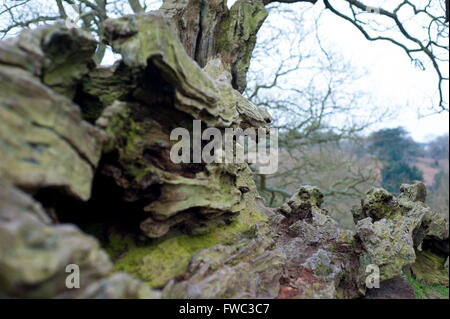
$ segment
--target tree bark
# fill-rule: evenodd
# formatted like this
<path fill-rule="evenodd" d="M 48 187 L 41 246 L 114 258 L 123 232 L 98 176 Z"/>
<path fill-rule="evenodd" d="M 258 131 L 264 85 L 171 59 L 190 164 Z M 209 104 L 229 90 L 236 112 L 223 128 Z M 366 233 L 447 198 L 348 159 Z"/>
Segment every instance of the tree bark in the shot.
<path fill-rule="evenodd" d="M 220 58 L 224 66 L 232 74 L 232 86 L 242 93 L 246 87 L 246 75 L 249 67 L 251 55 L 256 42 L 256 34 L 267 16 L 267 12 L 262 1 L 238 0 L 229 11 L 225 0 L 166 0 L 161 8 L 161 12 L 172 20 L 178 31 L 180 39 L 190 57 L 203 67 L 211 60 Z"/>

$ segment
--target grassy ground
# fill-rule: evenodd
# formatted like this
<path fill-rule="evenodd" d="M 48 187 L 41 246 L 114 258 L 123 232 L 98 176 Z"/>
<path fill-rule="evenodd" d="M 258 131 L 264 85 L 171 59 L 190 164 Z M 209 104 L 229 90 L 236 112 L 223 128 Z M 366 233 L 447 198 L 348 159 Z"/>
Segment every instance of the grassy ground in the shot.
<path fill-rule="evenodd" d="M 409 275 L 407 275 L 407 279 L 409 283 L 413 286 L 416 296 L 419 299 L 449 299 L 449 288 L 448 288 L 441 286 L 436 285 L 430 286 L 423 284 Z"/>

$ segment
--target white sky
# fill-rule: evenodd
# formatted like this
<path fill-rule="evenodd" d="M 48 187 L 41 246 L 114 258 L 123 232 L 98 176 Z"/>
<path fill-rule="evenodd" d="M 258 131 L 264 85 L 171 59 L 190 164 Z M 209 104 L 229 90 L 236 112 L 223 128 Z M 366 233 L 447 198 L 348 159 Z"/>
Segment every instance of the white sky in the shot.
<path fill-rule="evenodd" d="M 379 127 L 387 127 L 404 126 L 416 141 L 424 142 L 435 136 L 445 134 L 449 129 L 449 112 L 419 118 L 417 109 L 424 109 L 431 104 L 430 99 L 436 93 L 437 77 L 431 69 L 422 71 L 412 65 L 409 59 L 401 49 L 388 43 L 380 42 L 376 43 L 368 41 L 352 25 L 330 14 L 325 17 L 329 22 L 323 23 L 321 29 L 335 48 L 357 65 L 365 67 L 369 72 L 365 83 L 361 83 L 362 86 L 371 91 L 377 96 L 381 96 L 389 103 L 401 106 L 398 117 Z"/>
<path fill-rule="evenodd" d="M 435 73 L 431 70 L 421 71 L 413 66 L 403 51 L 394 45 L 384 42 L 368 42 L 359 31 L 349 23 L 331 13 L 326 11 L 321 18 L 320 33 L 321 42 L 326 48 L 331 48 L 357 67 L 365 68 L 369 74 L 359 81 L 359 88 L 370 92 L 376 99 L 393 108 L 398 108 L 398 115 L 393 119 L 382 123 L 373 129 L 389 127 L 404 126 L 415 140 L 422 142 L 427 141 L 434 137 L 448 132 L 449 120 L 448 112 L 425 117 L 418 119 L 418 109 L 425 113 L 436 91 L 437 82 Z M 109 64 L 119 57 L 108 51 L 103 64 Z M 392 4 L 384 0 L 365 0 L 369 5 L 384 4 Z M 150 9 L 157 9 L 162 1 L 153 0 Z M 323 5 L 320 0 L 313 8 L 312 13 L 317 12 Z M 300 8 L 306 8 L 312 4 L 302 3 Z M 228 6 L 230 7 L 236 0 L 228 0 Z M 445 92 L 447 102 L 449 92 Z M 332 3 L 339 3 L 336 0 Z"/>
<path fill-rule="evenodd" d="M 373 127 L 377 129 L 401 126 L 406 127 L 415 141 L 424 142 L 449 131 L 449 116 L 447 112 L 419 118 L 419 109 L 425 114 L 427 106 L 431 106 L 431 99 L 437 92 L 437 78 L 433 70 L 429 69 L 422 71 L 413 66 L 404 51 L 389 43 L 383 42 L 368 42 L 357 29 L 349 23 L 329 12 L 325 12 L 321 18 L 320 31 L 321 40 L 324 46 L 329 47 L 341 54 L 355 65 L 366 69 L 369 73 L 360 82 L 361 88 L 371 92 L 376 97 L 394 107 L 400 107 L 397 117 Z M 236 0 L 229 0 L 227 5 L 231 6 Z M 448 92 L 446 92 L 446 99 L 448 102 Z"/>

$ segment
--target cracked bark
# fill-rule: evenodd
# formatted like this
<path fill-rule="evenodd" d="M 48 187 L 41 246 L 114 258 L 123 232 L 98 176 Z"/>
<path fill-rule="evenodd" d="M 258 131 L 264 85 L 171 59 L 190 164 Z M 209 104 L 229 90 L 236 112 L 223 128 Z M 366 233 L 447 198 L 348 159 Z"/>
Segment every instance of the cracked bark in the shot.
<path fill-rule="evenodd" d="M 210 61 L 217 58 L 221 59 L 225 67 L 232 74 L 232 86 L 242 93 L 246 87 L 246 76 L 250 62 L 251 55 L 256 42 L 256 34 L 267 16 L 267 12 L 262 1 L 238 0 L 229 10 L 225 0 L 199 0 L 187 1 L 165 0 L 160 10 L 165 15 L 171 19 L 176 27 L 181 41 L 190 57 L 203 67 Z"/>

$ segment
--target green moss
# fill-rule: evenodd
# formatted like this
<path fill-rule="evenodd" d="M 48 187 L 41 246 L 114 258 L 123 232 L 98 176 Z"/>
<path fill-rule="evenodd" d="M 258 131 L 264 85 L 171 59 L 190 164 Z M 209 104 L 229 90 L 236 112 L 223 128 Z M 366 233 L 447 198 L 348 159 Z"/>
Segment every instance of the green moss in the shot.
<path fill-rule="evenodd" d="M 131 110 L 129 105 L 120 105 L 120 111 L 116 112 L 110 121 L 106 130 L 107 134 L 111 137 L 109 144 L 105 146 L 105 151 L 108 152 L 117 149 L 119 150 L 120 160 L 127 163 L 134 163 L 141 154 L 140 143 L 141 145 L 142 137 L 144 131 L 139 124 L 130 117 Z"/>
<path fill-rule="evenodd" d="M 448 268 L 445 268 L 444 266 L 446 258 L 437 255 L 429 251 L 418 251 L 416 254 L 416 262 L 410 267 L 413 273 L 415 278 L 422 283 L 431 285 L 448 286 L 449 282 L 449 275 Z"/>
<path fill-rule="evenodd" d="M 381 188 L 372 188 L 366 195 L 362 204 L 365 217 L 369 216 L 377 220 L 384 218 L 389 219 L 393 219 L 397 217 L 400 217 L 401 213 L 398 204 L 394 199 L 392 195 L 385 190 Z"/>
<path fill-rule="evenodd" d="M 322 270 L 323 266 L 321 262 L 319 262 L 316 267 L 315 274 L 316 274 L 320 275 L 322 272 Z"/>
<path fill-rule="evenodd" d="M 262 2 L 256 1 L 238 1 L 231 9 L 228 16 L 223 23 L 221 35 L 219 39 L 219 48 L 223 58 L 226 60 L 230 60 L 233 77 L 238 84 L 239 89 L 245 89 L 246 82 L 245 78 L 256 41 L 256 35 L 259 29 L 262 25 L 268 14 Z"/>
<path fill-rule="evenodd" d="M 84 106 L 81 108 L 82 112 L 83 119 L 91 123 L 95 123 L 95 122 L 101 115 L 104 109 L 104 107 L 101 103 L 97 102 L 95 103 L 91 103 L 87 106 Z"/>
<path fill-rule="evenodd" d="M 419 299 L 448 299 L 449 297 L 449 288 L 437 285 L 428 286 L 413 278 L 409 275 L 407 275 L 407 279 L 414 289 L 416 297 Z"/>
<path fill-rule="evenodd" d="M 121 130 L 120 136 L 123 140 L 124 144 L 124 155 L 134 158 L 135 154 L 136 156 L 136 151 L 140 150 L 138 146 L 141 140 L 141 133 L 142 131 L 139 125 L 131 119 L 129 117 L 127 120 L 126 129 Z"/>
<path fill-rule="evenodd" d="M 127 239 L 125 243 L 119 238 L 113 236 L 108 248 L 108 252 L 118 253 L 119 255 L 115 257 L 115 271 L 125 271 L 141 279 L 147 283 L 152 287 L 161 287 L 169 280 L 184 273 L 192 256 L 201 250 L 219 244 L 231 244 L 240 238 L 244 237 L 247 232 L 254 229 L 254 225 L 260 222 L 265 222 L 267 219 L 253 209 L 242 212 L 235 221 L 228 225 L 223 225 L 213 229 L 209 233 L 201 235 L 193 236 L 177 232 L 173 232 L 163 238 L 144 244 L 137 244 Z"/>
<path fill-rule="evenodd" d="M 131 235 L 121 235 L 117 233 L 113 232 L 111 232 L 108 237 L 108 243 L 106 249 L 112 258 L 134 247 L 135 246 L 135 242 Z"/>

